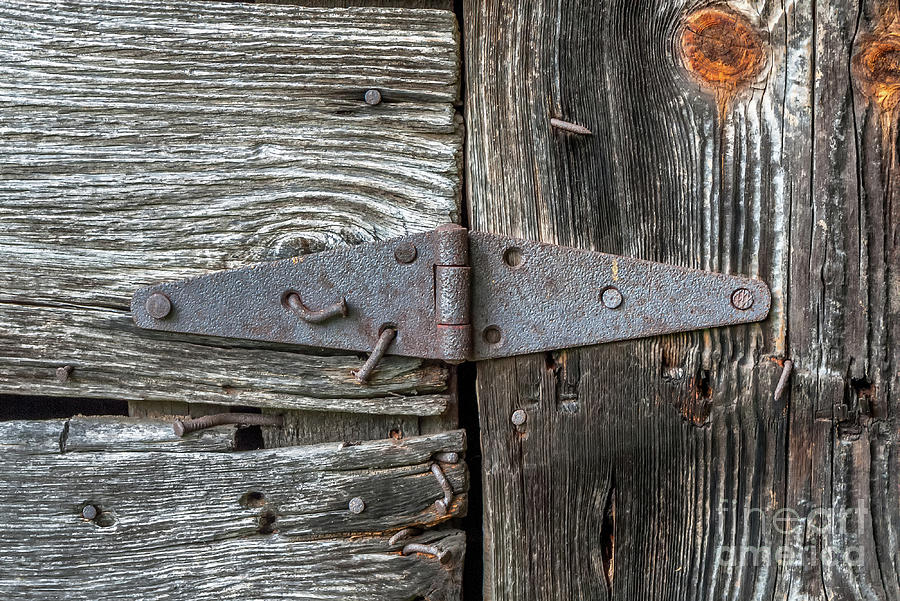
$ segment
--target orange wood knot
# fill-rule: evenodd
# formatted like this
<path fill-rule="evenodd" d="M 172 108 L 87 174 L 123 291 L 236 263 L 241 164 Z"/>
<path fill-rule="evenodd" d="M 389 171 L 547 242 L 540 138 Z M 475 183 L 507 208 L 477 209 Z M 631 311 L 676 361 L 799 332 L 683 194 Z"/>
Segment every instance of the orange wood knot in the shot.
<path fill-rule="evenodd" d="M 860 91 L 879 105 L 882 110 L 887 111 L 893 110 L 900 102 L 900 33 L 893 32 L 871 38 L 863 43 L 853 59 L 853 73 Z"/>
<path fill-rule="evenodd" d="M 705 86 L 713 89 L 718 94 L 731 95 L 757 78 L 765 67 L 767 55 L 763 38 L 744 16 L 735 13 L 723 7 L 701 9 L 688 14 L 684 19 L 681 30 L 681 47 L 682 59 L 688 72 Z"/>

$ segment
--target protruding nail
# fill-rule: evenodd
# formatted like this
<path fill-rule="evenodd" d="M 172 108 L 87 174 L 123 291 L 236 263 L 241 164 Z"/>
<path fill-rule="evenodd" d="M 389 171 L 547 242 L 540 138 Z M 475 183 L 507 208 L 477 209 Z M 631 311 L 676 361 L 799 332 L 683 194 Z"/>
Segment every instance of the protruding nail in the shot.
<path fill-rule="evenodd" d="M 396 330 L 392 328 L 385 328 L 380 335 L 378 340 L 372 352 L 367 360 L 364 364 L 354 375 L 357 380 L 360 384 L 364 384 L 368 382 L 371 377 L 372 373 L 385 354 L 389 346 L 396 336 Z"/>
<path fill-rule="evenodd" d="M 339 301 L 320 310 L 310 310 L 305 306 L 297 293 L 290 293 L 286 299 L 288 307 L 292 310 L 303 320 L 310 323 L 321 323 L 336 316 L 346 317 L 347 311 L 346 300 L 342 297 Z"/>
<path fill-rule="evenodd" d="M 526 423 L 527 419 L 527 414 L 523 409 L 518 409 L 513 412 L 511 417 L 511 421 L 514 426 L 521 427 Z"/>
<path fill-rule="evenodd" d="M 67 382 L 72 373 L 74 369 L 70 364 L 65 366 L 59 367 L 56 371 L 56 378 L 58 382 L 63 383 Z"/>
<path fill-rule="evenodd" d="M 409 527 L 401 530 L 396 533 L 389 539 L 388 543 L 392 546 L 396 544 L 400 541 L 421 534 L 422 531 L 417 528 Z"/>
<path fill-rule="evenodd" d="M 459 462 L 459 454 L 455 452 L 438 452 L 433 454 L 432 458 L 436 461 L 442 463 L 455 464 Z"/>
<path fill-rule="evenodd" d="M 366 509 L 366 505 L 363 499 L 359 497 L 353 497 L 349 502 L 348 507 L 350 512 L 354 514 L 358 514 L 362 513 Z"/>
<path fill-rule="evenodd" d="M 443 500 L 445 508 L 449 510 L 454 494 L 453 488 L 446 477 L 442 469 L 438 463 L 433 463 L 431 466 L 431 470 L 438 482 L 444 494 L 444 498 Z"/>
<path fill-rule="evenodd" d="M 195 431 L 215 426 L 232 424 L 244 426 L 270 426 L 279 427 L 283 425 L 283 416 L 248 413 L 222 413 L 191 419 L 176 419 L 173 425 L 174 433 L 180 437 Z"/>
<path fill-rule="evenodd" d="M 170 313 L 172 308 L 172 304 L 169 298 L 165 294 L 158 292 L 153 292 L 147 299 L 145 303 L 145 307 L 149 315 L 155 319 L 165 319 Z"/>
<path fill-rule="evenodd" d="M 579 135 L 592 135 L 592 131 L 583 126 L 551 117 L 550 122 L 551 126 L 565 131 Z"/>
<path fill-rule="evenodd" d="M 411 543 L 404 546 L 402 553 L 404 555 L 409 555 L 413 553 L 419 553 L 431 555 L 435 557 L 443 564 L 449 562 L 452 557 L 448 550 L 441 550 L 434 546 L 415 543 Z"/>
<path fill-rule="evenodd" d="M 774 393 L 774 400 L 778 401 L 781 397 L 792 372 L 793 362 L 787 358 L 783 363 L 783 370 L 782 372 Z"/>
<path fill-rule="evenodd" d="M 375 89 L 370 89 L 365 92 L 364 98 L 366 103 L 370 105 L 378 105 L 382 100 L 382 96 L 379 90 Z"/>

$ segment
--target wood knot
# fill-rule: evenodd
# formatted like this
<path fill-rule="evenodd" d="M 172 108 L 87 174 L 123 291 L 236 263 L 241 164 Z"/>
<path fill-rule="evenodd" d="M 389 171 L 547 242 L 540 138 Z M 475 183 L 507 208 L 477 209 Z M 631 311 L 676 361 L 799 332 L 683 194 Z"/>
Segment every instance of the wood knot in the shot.
<path fill-rule="evenodd" d="M 685 16 L 681 29 L 680 48 L 683 62 L 689 73 L 707 87 L 711 88 L 719 94 L 723 93 L 731 95 L 757 78 L 765 67 L 767 55 L 763 38 L 744 16 L 732 12 L 723 7 L 699 9 Z"/>
<path fill-rule="evenodd" d="M 900 33 L 889 33 L 868 40 L 861 45 L 860 49 L 855 55 L 852 62 L 853 73 L 860 91 L 866 96 L 878 104 L 882 110 L 889 111 L 895 108 L 900 102 Z"/>

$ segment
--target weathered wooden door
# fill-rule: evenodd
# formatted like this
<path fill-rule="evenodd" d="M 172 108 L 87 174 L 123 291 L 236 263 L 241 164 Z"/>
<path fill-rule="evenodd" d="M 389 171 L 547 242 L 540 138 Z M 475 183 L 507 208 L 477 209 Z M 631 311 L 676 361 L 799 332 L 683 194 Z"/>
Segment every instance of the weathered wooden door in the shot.
<path fill-rule="evenodd" d="M 477 385 L 483 461 L 485 599 L 900 599 L 900 374 L 899 130 L 900 20 L 897 3 L 880 0 L 810 2 L 464 1 L 469 216 L 471 228 L 764 279 L 773 291 L 773 308 L 767 322 L 478 364 Z M 593 135 L 579 135 L 551 127 L 551 117 L 585 126 Z M 526 413 L 524 424 L 510 423 L 517 409 Z"/>

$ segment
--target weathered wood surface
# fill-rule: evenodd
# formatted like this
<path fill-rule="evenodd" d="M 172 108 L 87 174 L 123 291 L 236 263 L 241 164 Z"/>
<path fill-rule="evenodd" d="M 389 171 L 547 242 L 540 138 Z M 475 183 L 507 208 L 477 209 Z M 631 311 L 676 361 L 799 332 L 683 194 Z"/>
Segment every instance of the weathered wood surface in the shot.
<path fill-rule="evenodd" d="M 465 513 L 468 486 L 465 463 L 442 466 L 456 493 L 448 516 L 437 516 L 433 503 L 444 495 L 429 467 L 435 451 L 465 451 L 465 439 L 462 430 L 398 441 L 388 439 L 355 444 L 333 444 L 229 453 L 232 428 L 218 428 L 176 439 L 169 423 L 117 418 L 75 418 L 41 422 L 17 421 L 0 423 L 0 502 L 6 508 L 0 522 L 0 593 L 16 599 L 215 598 L 390 599 L 458 599 L 465 538 L 459 530 L 430 530 L 412 540 L 452 551 L 452 559 L 444 565 L 429 555 L 401 556 L 402 543 L 388 544 L 391 533 L 409 525 L 432 527 Z M 349 499 L 358 496 L 365 500 L 365 511 L 356 515 L 347 510 Z M 95 519 L 84 519 L 82 509 L 89 503 L 100 510 Z"/>
<path fill-rule="evenodd" d="M 533 2 L 527 11 L 515 2 L 464 2 L 467 82 L 467 175 L 473 228 L 707 269 L 758 276 L 770 284 L 775 300 L 766 323 L 479 364 L 478 387 L 484 469 L 485 599 L 503 599 L 900 599 L 900 375 L 900 300 L 896 272 L 900 250 L 898 198 L 898 10 L 895 2 L 862 2 L 720 4 L 671 2 Z M 549 127 L 552 116 L 585 125 L 594 135 L 576 136 Z M 780 399 L 773 395 L 785 359 L 793 360 L 794 374 Z M 527 411 L 526 425 L 517 429 L 509 421 L 515 409 Z"/>
<path fill-rule="evenodd" d="M 439 415 L 447 409 L 447 369 L 408 359 L 387 358 L 370 387 L 360 387 L 350 376 L 359 356 L 310 357 L 293 348 L 138 331 L 127 311 L 133 289 L 146 284 L 433 228 L 459 218 L 462 125 L 454 107 L 459 90 L 458 35 L 454 14 L 446 11 L 362 8 L 346 10 L 203 2 L 172 4 L 155 0 L 101 2 L 4 2 L 0 12 L 0 392 L 223 404 L 405 415 Z M 385 101 L 372 107 L 362 100 L 367 88 L 380 88 Z M 56 382 L 56 369 L 65 364 L 75 368 L 68 382 Z"/>

